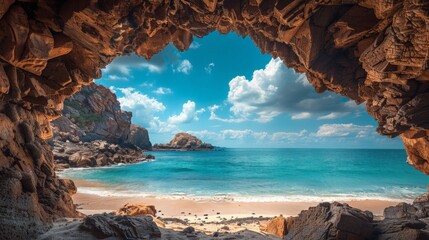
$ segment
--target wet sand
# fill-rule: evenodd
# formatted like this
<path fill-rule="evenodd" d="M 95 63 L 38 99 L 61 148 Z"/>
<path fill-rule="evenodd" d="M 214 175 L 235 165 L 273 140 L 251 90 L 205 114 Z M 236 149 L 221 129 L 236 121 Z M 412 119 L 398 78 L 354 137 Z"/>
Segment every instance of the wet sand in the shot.
<path fill-rule="evenodd" d="M 257 217 L 261 216 L 268 217 L 276 216 L 280 214 L 284 216 L 293 216 L 312 206 L 316 206 L 319 202 L 237 202 L 229 200 L 208 200 L 174 199 L 143 197 L 100 196 L 92 194 L 82 193 L 78 190 L 77 194 L 73 196 L 73 200 L 78 205 L 79 211 L 85 214 L 90 214 L 115 211 L 127 203 L 142 203 L 155 205 L 158 212 L 158 216 L 172 218 L 177 218 L 195 220 L 194 216 L 202 217 L 206 213 L 210 220 L 218 220 L 220 215 L 228 219 L 232 216 L 237 217 Z M 377 216 L 382 216 L 384 208 L 398 204 L 400 202 L 380 200 L 355 200 L 344 202 L 353 207 L 373 212 Z M 96 183 L 89 182 L 75 181 L 77 187 L 104 187 Z"/>

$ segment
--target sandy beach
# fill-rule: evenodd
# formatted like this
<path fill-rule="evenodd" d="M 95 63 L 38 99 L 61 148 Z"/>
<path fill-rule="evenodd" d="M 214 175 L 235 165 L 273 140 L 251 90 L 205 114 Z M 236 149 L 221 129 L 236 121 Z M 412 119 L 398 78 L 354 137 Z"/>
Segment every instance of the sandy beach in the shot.
<path fill-rule="evenodd" d="M 74 202 L 78 205 L 78 210 L 85 214 L 92 214 L 115 211 L 128 203 L 150 204 L 155 206 L 158 212 L 157 217 L 165 222 L 164 228 L 178 231 L 182 230 L 188 226 L 192 226 L 197 230 L 209 235 L 226 229 L 230 232 L 249 231 L 260 232 L 259 226 L 265 223 L 267 219 L 280 215 L 287 216 L 294 216 L 312 206 L 316 206 L 319 202 L 236 202 L 228 200 L 209 200 L 171 199 L 162 198 L 142 197 L 101 196 L 92 194 L 82 193 L 78 190 L 77 194 L 73 198 Z M 398 204 L 400 202 L 379 200 L 357 200 L 353 201 L 346 201 L 350 206 L 373 212 L 376 218 L 381 219 L 384 208 Z M 76 187 L 104 187 L 96 183 L 76 181 Z"/>

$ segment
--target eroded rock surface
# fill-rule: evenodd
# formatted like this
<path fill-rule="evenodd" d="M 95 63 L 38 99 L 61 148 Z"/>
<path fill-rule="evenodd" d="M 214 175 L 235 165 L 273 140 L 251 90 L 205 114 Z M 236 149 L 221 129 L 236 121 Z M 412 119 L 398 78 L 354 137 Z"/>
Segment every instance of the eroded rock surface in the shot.
<path fill-rule="evenodd" d="M 77 142 L 81 141 L 88 142 L 95 140 L 104 140 L 110 143 L 124 144 L 128 141 L 133 131 L 133 142 L 139 141 L 139 145 L 146 149 L 150 149 L 151 146 L 147 130 L 139 126 L 131 124 L 132 113 L 121 110 L 121 106 L 114 93 L 103 86 L 93 83 L 84 87 L 77 93 L 64 102 L 64 108 L 61 112 L 63 116 L 53 121 L 52 123 L 55 132 L 63 138 L 67 138 L 73 142 Z"/>
<path fill-rule="evenodd" d="M 408 162 L 424 173 L 429 173 L 429 126 L 428 117 L 429 71 L 428 67 L 429 45 L 428 36 L 429 12 L 429 2 L 425 0 L 383 0 L 379 1 L 361 0 L 317 0 L 295 1 L 265 0 L 186 0 L 168 1 L 164 0 L 104 1 L 54 1 L 50 0 L 28 1 L 5 0 L 0 7 L 0 114 L 7 115 L 2 122 L 0 173 L 4 187 L 0 212 L 1 225 L 16 212 L 26 212 L 15 219 L 42 219 L 43 222 L 60 212 L 64 215 L 73 215 L 74 210 L 67 194 L 58 190 L 59 182 L 52 170 L 53 161 L 49 148 L 42 142 L 53 136 L 49 121 L 59 117 L 65 99 L 80 90 L 81 86 L 90 84 L 93 79 L 101 76 L 101 70 L 117 56 L 133 53 L 149 58 L 161 50 L 171 41 L 180 51 L 188 49 L 194 36 L 202 37 L 216 30 L 222 33 L 233 31 L 243 36 L 249 35 L 262 52 L 281 58 L 286 65 L 306 74 L 308 79 L 318 92 L 329 90 L 343 95 L 359 103 L 366 101 L 367 110 L 379 123 L 378 132 L 389 137 L 401 136 L 408 154 Z M 6 227 L 0 238 L 10 238 L 16 230 Z M 34 134 L 20 136 L 26 129 L 34 129 Z M 30 165 L 31 159 L 39 159 L 42 155 L 45 160 Z M 7 106 L 13 106 L 17 113 L 11 116 Z M 23 189 L 32 193 L 29 199 Z"/>
<path fill-rule="evenodd" d="M 287 229 L 288 234 L 285 237 L 285 239 L 372 239 L 372 223 L 373 217 L 372 213 L 353 208 L 347 205 L 348 204 L 332 203 L 322 203 L 317 206 L 301 212 L 298 217 L 292 217 L 288 218 Z"/>
<path fill-rule="evenodd" d="M 145 216 L 135 217 L 118 215 L 110 214 L 95 214 L 84 218 L 82 223 L 80 226 L 81 229 L 90 233 L 96 237 L 100 239 L 108 238 L 117 239 L 157 239 L 161 237 L 161 233 L 159 229 L 153 220 L 151 216 Z"/>
<path fill-rule="evenodd" d="M 277 217 L 275 217 L 267 222 L 266 224 L 260 226 L 260 230 L 264 232 L 278 236 L 279 238 L 283 238 L 288 232 L 287 226 L 287 222 L 286 218 L 281 215 Z"/>
<path fill-rule="evenodd" d="M 125 204 L 124 207 L 121 208 L 115 213 L 120 215 L 139 216 L 144 216 L 149 215 L 155 217 L 157 212 L 154 205 L 138 204 Z"/>
<path fill-rule="evenodd" d="M 429 239 L 429 194 L 424 194 L 415 200 L 413 204 L 401 203 L 396 206 L 389 207 L 384 210 L 384 220 L 373 220 L 372 213 L 353 208 L 345 204 L 335 203 L 323 203 L 302 212 L 296 217 L 291 217 L 287 218 L 287 234 L 283 239 L 373 239 L 377 240 L 398 239 L 407 239 L 412 240 Z"/>
<path fill-rule="evenodd" d="M 46 229 L 53 219 L 60 217 L 78 217 L 75 207 L 70 196 L 75 193 L 75 186 L 70 180 L 57 179 L 54 169 L 53 157 L 48 143 L 42 137 L 41 131 L 43 127 L 36 119 L 46 117 L 35 110 L 28 110 L 14 104 L 4 104 L 0 105 L 0 146 L 1 150 L 0 155 L 0 239 L 27 239 L 38 234 Z"/>
<path fill-rule="evenodd" d="M 150 141 L 149 136 L 147 129 L 144 128 L 140 126 L 133 124 L 131 124 L 130 128 L 130 132 L 127 141 L 132 144 L 142 149 L 148 150 L 152 150 L 152 145 Z"/>
<path fill-rule="evenodd" d="M 116 97 L 110 90 L 100 85 L 93 83 L 88 86 L 83 87 L 81 91 L 65 101 L 65 106 L 62 112 L 63 116 L 53 121 L 52 124 L 54 136 L 51 142 L 57 170 L 72 167 L 88 167 L 107 166 L 122 163 L 134 163 L 146 160 L 148 156 L 145 155 L 140 147 L 144 149 L 151 149 L 151 145 L 146 128 L 131 124 L 132 112 L 121 111 L 121 107 Z"/>
<path fill-rule="evenodd" d="M 154 150 L 178 150 L 187 151 L 208 150 L 213 150 L 214 148 L 211 144 L 205 143 L 196 137 L 190 134 L 186 133 L 177 133 L 169 143 L 165 144 L 156 144 L 153 146 Z"/>
<path fill-rule="evenodd" d="M 136 148 L 123 147 L 117 144 L 112 144 L 105 141 L 99 140 L 88 142 L 81 142 L 75 143 L 67 141 L 61 141 L 55 138 L 53 142 L 54 146 L 53 152 L 55 161 L 55 166 L 57 170 L 61 170 L 65 168 L 76 167 L 92 167 L 109 166 L 119 164 L 127 164 L 145 161 L 149 158 L 152 159 L 150 155 L 145 155 L 140 149 Z"/>

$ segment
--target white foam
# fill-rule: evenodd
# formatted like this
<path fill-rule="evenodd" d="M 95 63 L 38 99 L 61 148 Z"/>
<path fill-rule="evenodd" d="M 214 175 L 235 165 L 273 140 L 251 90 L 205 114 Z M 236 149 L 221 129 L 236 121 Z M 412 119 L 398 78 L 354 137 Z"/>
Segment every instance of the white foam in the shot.
<path fill-rule="evenodd" d="M 169 199 L 176 200 L 181 199 L 185 199 L 197 201 L 217 201 L 240 202 L 322 202 L 345 201 L 370 200 L 392 201 L 411 202 L 415 197 L 409 197 L 402 198 L 398 197 L 386 197 L 379 194 L 330 194 L 314 196 L 308 195 L 269 196 L 235 196 L 223 194 L 220 194 L 212 196 L 199 196 L 189 195 L 185 193 L 176 193 L 172 194 L 154 193 L 135 191 L 124 191 L 122 190 L 118 191 L 113 189 L 89 187 L 79 187 L 77 192 L 102 196 L 125 197 L 142 197 L 146 198 Z"/>

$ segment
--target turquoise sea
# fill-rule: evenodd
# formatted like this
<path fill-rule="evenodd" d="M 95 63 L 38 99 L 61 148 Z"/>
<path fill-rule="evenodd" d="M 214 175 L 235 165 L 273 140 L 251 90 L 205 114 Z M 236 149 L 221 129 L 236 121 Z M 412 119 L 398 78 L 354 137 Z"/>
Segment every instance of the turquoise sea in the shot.
<path fill-rule="evenodd" d="M 406 154 L 404 150 L 350 149 L 231 149 L 227 148 L 216 151 L 178 152 L 149 152 L 157 157 L 154 161 L 128 165 L 87 169 L 70 169 L 60 173 L 60 176 L 77 180 L 91 181 L 106 184 L 104 188 L 81 187 L 79 191 L 85 193 L 94 193 L 102 195 L 135 196 L 153 196 L 169 198 L 218 199 L 230 199 L 236 201 L 322 201 L 364 199 L 388 199 L 410 201 L 428 189 L 429 177 L 409 166 L 406 162 Z"/>

